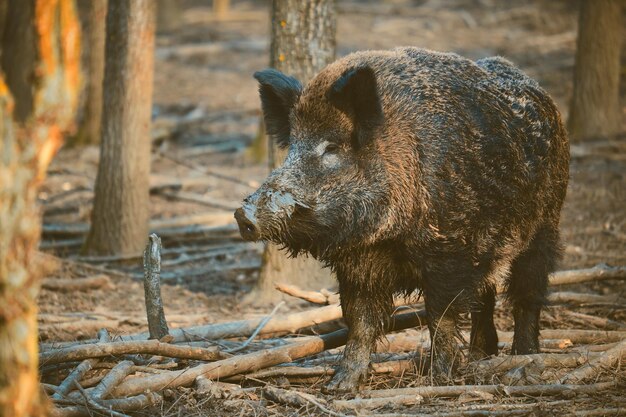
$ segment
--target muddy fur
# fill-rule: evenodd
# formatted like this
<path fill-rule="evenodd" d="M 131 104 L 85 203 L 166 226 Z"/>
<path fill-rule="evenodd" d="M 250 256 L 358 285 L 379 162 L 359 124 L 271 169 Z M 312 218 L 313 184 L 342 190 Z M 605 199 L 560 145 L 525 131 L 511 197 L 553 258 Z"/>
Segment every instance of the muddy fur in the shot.
<path fill-rule="evenodd" d="M 299 82 L 272 69 L 257 73 L 267 128 L 290 151 L 283 165 L 274 171 L 236 214 L 245 238 L 274 241 L 296 255 L 307 251 L 330 267 L 337 274 L 344 316 L 351 330 L 342 363 L 328 390 L 354 391 L 367 373 L 370 355 L 376 340 L 384 334 L 392 309 L 393 294 L 421 290 L 425 298 L 432 343 L 432 373 L 440 380 L 450 375 L 461 356 L 456 344 L 456 317 L 463 312 L 472 311 L 471 357 L 476 358 L 497 353 L 497 338 L 493 320 L 495 285 L 505 284 L 515 320 L 514 353 L 522 354 L 538 352 L 538 316 L 545 302 L 548 274 L 554 270 L 559 254 L 559 216 L 568 181 L 569 144 L 557 109 L 545 91 L 505 59 L 494 57 L 474 62 L 454 54 L 434 52 L 416 48 L 400 48 L 389 51 L 369 51 L 352 54 L 324 68 L 302 91 Z M 291 201 L 282 206 L 275 201 Z"/>

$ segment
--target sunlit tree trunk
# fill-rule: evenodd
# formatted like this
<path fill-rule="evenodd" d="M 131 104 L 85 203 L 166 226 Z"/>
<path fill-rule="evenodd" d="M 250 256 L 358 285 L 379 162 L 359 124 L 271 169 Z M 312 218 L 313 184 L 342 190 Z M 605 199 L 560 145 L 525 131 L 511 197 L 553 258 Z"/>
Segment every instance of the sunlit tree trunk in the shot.
<path fill-rule="evenodd" d="M 221 19 L 222 18 L 226 17 L 230 9 L 230 0 L 213 0 L 213 11 L 216 16 L 217 17 Z"/>
<path fill-rule="evenodd" d="M 95 186 L 94 205 L 91 218 L 91 226 L 84 249 L 86 253 L 105 255 L 116 254 L 140 254 L 145 246 L 149 230 L 149 214 L 150 130 L 153 78 L 155 14 L 155 0 L 109 0 L 107 24 L 102 131 L 100 150 L 100 161 Z"/>
<path fill-rule="evenodd" d="M 611 135 L 620 131 L 623 118 L 619 100 L 620 56 L 623 34 L 623 0 L 583 0 L 581 4 L 578 34 L 574 82 L 574 92 L 568 122 L 568 130 L 573 140 L 579 139 Z"/>
<path fill-rule="evenodd" d="M 270 65 L 287 74 L 295 77 L 305 84 L 319 71 L 334 60 L 335 54 L 336 13 L 335 0 L 315 0 L 309 1 L 287 0 L 274 0 L 272 3 L 271 34 L 272 32 Z M 313 258 L 301 256 L 295 259 L 290 258 L 275 245 L 269 244 L 265 249 L 259 283 L 247 299 L 256 303 L 268 303 L 280 298 L 281 294 L 274 289 L 274 282 L 291 283 L 309 289 L 327 288 L 336 285 L 329 269 L 323 269 L 320 263 Z M 270 140 L 269 153 L 269 162 L 271 170 L 281 164 L 287 155 Z"/>
<path fill-rule="evenodd" d="M 62 135 L 72 123 L 75 113 L 79 88 L 79 43 L 80 33 L 73 0 L 10 0 L 7 5 L 5 24 L 2 36 L 2 69 L 7 79 L 0 77 L 0 356 L 0 417 L 42 416 L 46 414 L 46 407 L 40 393 L 38 374 L 37 296 L 42 262 L 35 254 L 39 241 L 41 219 L 36 204 L 37 189 L 44 177 L 49 162 L 61 144 Z"/>

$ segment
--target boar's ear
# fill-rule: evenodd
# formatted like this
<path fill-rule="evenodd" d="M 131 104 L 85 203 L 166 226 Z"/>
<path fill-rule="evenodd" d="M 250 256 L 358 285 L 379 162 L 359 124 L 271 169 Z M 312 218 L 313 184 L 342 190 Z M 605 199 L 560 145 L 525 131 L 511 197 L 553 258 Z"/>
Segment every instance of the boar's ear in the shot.
<path fill-rule="evenodd" d="M 290 130 L 289 115 L 302 90 L 300 82 L 294 78 L 286 75 L 274 69 L 267 69 L 254 73 L 254 78 L 258 80 L 259 84 L 259 90 L 267 133 L 273 136 L 279 146 L 284 148 L 288 146 L 290 134 Z"/>
<path fill-rule="evenodd" d="M 377 90 L 376 79 L 373 69 L 369 66 L 363 65 L 345 71 L 339 79 L 335 81 L 327 93 L 327 97 L 333 105 L 352 119 L 354 126 L 352 136 L 354 145 L 359 148 L 365 145 L 376 136 L 376 132 L 384 122 L 382 107 Z"/>

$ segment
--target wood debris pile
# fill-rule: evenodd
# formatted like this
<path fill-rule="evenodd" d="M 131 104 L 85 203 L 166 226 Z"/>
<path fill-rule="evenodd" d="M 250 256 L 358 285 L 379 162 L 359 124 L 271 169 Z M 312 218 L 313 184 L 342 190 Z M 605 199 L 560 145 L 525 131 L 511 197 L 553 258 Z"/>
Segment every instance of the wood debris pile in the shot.
<path fill-rule="evenodd" d="M 451 397 L 463 405 L 456 413 L 523 414 L 537 406 L 518 399 L 558 397 L 548 402 L 558 405 L 562 399 L 597 392 L 623 389 L 624 381 L 612 376 L 626 355 L 626 324 L 570 311 L 579 320 L 589 320 L 597 330 L 544 329 L 541 333 L 542 354 L 510 356 L 503 353 L 499 356 L 462 365 L 460 379 L 447 386 L 431 386 L 427 370 L 429 341 L 427 331 L 420 330 L 426 323 L 426 315 L 421 304 L 409 304 L 407 299 L 396 299 L 397 308 L 387 339 L 379 343 L 373 362 L 369 388 L 354 396 L 322 396 L 319 389 L 332 374 L 349 332 L 340 324 L 341 310 L 335 293 L 306 291 L 293 286 L 277 285 L 277 289 L 298 298 L 325 305 L 310 310 L 282 315 L 277 312 L 280 305 L 264 318 L 199 326 L 169 329 L 165 320 L 160 294 L 160 239 L 153 235 L 144 257 L 146 304 L 150 332 L 113 337 L 105 330 L 99 331 L 97 339 L 75 342 L 46 343 L 41 345 L 40 362 L 43 387 L 57 407 L 52 415 L 60 417 L 102 415 L 123 416 L 135 410 L 158 406 L 173 390 L 193 387 L 193 395 L 224 401 L 224 406 L 263 401 L 290 407 L 313 409 L 324 415 L 347 415 L 385 407 L 410 407 Z M 593 268 L 558 272 L 550 276 L 552 286 L 598 280 L 626 278 L 626 267 L 599 265 Z M 550 297 L 551 302 L 568 304 L 618 302 L 617 296 L 601 296 L 567 292 L 554 292 Z M 511 348 L 512 332 L 499 332 L 500 347 L 505 352 Z M 619 414 L 619 407 L 605 408 L 605 415 Z M 495 399 L 511 399 L 511 404 Z"/>

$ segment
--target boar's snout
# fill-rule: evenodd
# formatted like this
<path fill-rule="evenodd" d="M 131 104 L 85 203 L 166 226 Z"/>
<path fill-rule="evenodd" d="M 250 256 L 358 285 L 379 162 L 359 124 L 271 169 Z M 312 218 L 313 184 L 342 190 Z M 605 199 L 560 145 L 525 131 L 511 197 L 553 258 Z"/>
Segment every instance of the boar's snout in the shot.
<path fill-rule="evenodd" d="M 260 234 L 258 224 L 256 217 L 256 208 L 252 205 L 247 203 L 236 210 L 234 216 L 237 222 L 242 238 L 248 241 L 256 241 L 260 239 Z"/>
<path fill-rule="evenodd" d="M 281 237 L 285 231 L 287 224 L 295 211 L 297 206 L 304 208 L 310 207 L 303 203 L 298 203 L 290 192 L 284 191 L 278 191 L 271 187 L 264 185 L 256 192 L 245 199 L 242 206 L 236 210 L 234 215 L 239 227 L 240 233 L 244 240 L 253 241 L 264 240 L 281 241 Z"/>

